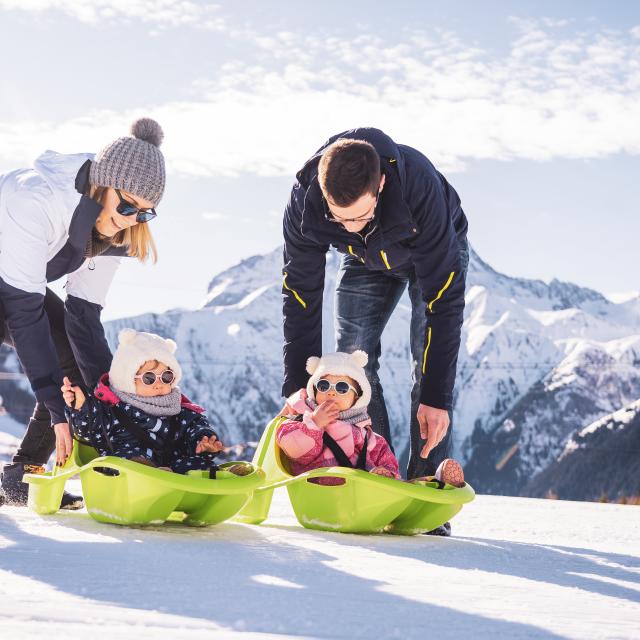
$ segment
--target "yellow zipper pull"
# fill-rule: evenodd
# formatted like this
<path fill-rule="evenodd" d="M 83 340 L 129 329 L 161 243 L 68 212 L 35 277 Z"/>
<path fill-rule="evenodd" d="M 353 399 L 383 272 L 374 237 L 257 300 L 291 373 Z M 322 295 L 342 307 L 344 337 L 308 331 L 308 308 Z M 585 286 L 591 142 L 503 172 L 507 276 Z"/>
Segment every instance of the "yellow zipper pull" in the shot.
<path fill-rule="evenodd" d="M 387 258 L 387 256 L 384 250 L 381 249 L 380 252 L 381 258 L 382 256 L 383 261 L 389 271 L 391 268 Z"/>
<path fill-rule="evenodd" d="M 363 263 L 365 263 L 365 260 L 353 251 L 352 245 L 349 245 L 348 248 L 350 254 L 358 259 Z"/>

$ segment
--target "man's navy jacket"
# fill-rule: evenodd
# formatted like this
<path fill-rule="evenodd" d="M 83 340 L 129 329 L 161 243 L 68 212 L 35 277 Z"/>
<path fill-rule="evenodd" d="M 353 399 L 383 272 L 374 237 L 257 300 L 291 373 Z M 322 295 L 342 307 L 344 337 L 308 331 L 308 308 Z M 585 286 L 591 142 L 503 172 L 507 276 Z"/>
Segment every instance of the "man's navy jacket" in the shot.
<path fill-rule="evenodd" d="M 467 221 L 461 207 L 459 196 L 425 156 L 413 148 L 398 144 L 380 130 L 372 128 L 358 128 L 337 135 L 329 139 L 300 170 L 284 214 L 284 266 L 283 270 L 284 356 L 285 377 L 282 392 L 286 396 L 305 386 L 308 379 L 305 366 L 307 358 L 322 354 L 322 310 L 326 255 L 330 246 L 361 261 L 368 269 L 390 275 L 405 273 L 414 268 L 426 304 L 427 326 L 424 345 L 420 402 L 433 407 L 451 409 L 464 306 L 465 268 L 462 255 L 466 246 Z M 324 149 L 339 138 L 359 139 L 370 142 L 380 155 L 382 171 L 386 177 L 373 222 L 364 237 L 328 220 L 326 205 L 318 181 L 318 164 Z"/>

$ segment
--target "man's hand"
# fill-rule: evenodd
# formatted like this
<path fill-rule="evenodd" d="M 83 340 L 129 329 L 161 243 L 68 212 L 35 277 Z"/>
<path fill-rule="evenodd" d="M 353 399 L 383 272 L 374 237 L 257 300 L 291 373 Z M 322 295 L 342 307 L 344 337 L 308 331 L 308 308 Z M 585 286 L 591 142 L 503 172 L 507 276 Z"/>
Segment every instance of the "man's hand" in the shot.
<path fill-rule="evenodd" d="M 312 416 L 314 421 L 318 427 L 323 428 L 337 419 L 340 411 L 336 403 L 332 400 L 327 400 L 322 403 L 313 411 Z"/>
<path fill-rule="evenodd" d="M 217 453 L 223 449 L 223 444 L 217 439 L 215 435 L 205 436 L 200 440 L 196 446 L 195 454 L 200 454 L 204 452 Z"/>
<path fill-rule="evenodd" d="M 421 438 L 427 442 L 423 447 L 420 454 L 421 458 L 427 458 L 430 452 L 442 441 L 446 434 L 449 426 L 449 416 L 447 410 L 435 408 L 424 404 L 420 404 L 417 413 L 417 418 L 419 422 Z"/>
<path fill-rule="evenodd" d="M 67 405 L 77 410 L 81 409 L 84 404 L 86 399 L 84 394 L 79 386 L 73 386 L 69 378 L 65 376 L 63 380 L 64 383 L 61 388 L 64 400 Z"/>
<path fill-rule="evenodd" d="M 56 462 L 57 466 L 63 466 L 72 452 L 73 443 L 69 426 L 66 422 L 54 424 L 54 429 L 56 441 Z"/>

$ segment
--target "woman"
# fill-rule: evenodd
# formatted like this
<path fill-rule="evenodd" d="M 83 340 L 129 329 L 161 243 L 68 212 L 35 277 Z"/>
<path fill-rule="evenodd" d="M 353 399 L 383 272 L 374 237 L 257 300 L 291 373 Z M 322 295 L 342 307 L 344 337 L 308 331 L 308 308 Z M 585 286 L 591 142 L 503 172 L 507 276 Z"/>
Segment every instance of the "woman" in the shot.
<path fill-rule="evenodd" d="M 32 169 L 22 169 L 0 176 L 0 336 L 15 349 L 38 402 L 12 464 L 5 465 L 2 476 L 2 487 L 8 504 L 25 505 L 28 492 L 22 477 L 25 472 L 44 472 L 44 465 L 55 448 L 57 465 L 62 465 L 71 453 L 72 441 L 65 415 L 61 387 L 64 376 L 90 389 L 94 387 L 100 375 L 110 369 L 111 355 L 99 317 L 107 291 L 122 257 L 131 256 L 143 261 L 157 253 L 147 223 L 156 216 L 155 208 L 161 199 L 165 185 L 165 163 L 159 147 L 163 138 L 162 129 L 154 120 L 143 118 L 133 123 L 130 136 L 121 137 L 105 147 L 95 158 L 89 154 L 64 155 L 48 151 L 37 159 Z M 66 275 L 66 299 L 64 303 L 45 285 Z M 81 508 L 82 500 L 65 493 L 62 508 Z"/>

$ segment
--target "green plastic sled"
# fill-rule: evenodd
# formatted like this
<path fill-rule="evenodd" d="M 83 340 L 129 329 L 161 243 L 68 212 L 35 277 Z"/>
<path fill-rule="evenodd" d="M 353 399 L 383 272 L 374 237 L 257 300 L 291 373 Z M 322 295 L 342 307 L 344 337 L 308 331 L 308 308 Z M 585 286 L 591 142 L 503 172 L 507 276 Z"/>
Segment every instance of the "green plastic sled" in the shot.
<path fill-rule="evenodd" d="M 209 525 L 219 523 L 236 515 L 251 497 L 255 489 L 265 481 L 265 472 L 255 467 L 247 476 L 237 476 L 226 470 L 233 462 L 220 465 L 216 479 L 210 479 L 207 471 L 192 471 L 185 475 L 172 473 L 120 458 L 109 456 L 99 457 L 95 449 L 74 441 L 73 453 L 62 469 L 39 475 L 27 473 L 23 480 L 29 483 L 28 506 L 39 514 L 52 514 L 58 511 L 66 480 L 79 473 L 86 506 L 91 517 L 100 522 L 124 525 L 139 525 L 160 524 L 169 519 L 192 525 Z"/>
<path fill-rule="evenodd" d="M 336 467 L 316 469 L 293 477 L 286 469 L 275 439 L 276 431 L 285 418 L 276 418 L 265 429 L 253 459 L 253 464 L 263 469 L 266 475 L 266 483 L 256 491 L 251 499 L 235 518 L 242 522 L 256 524 L 265 520 L 268 516 L 274 489 L 286 486 L 296 518 L 305 528 L 352 533 L 374 533 L 383 532 L 405 535 L 413 535 L 429 531 L 448 521 L 460 511 L 463 505 L 475 499 L 475 492 L 469 484 L 459 488 L 448 485 L 440 489 L 437 482 L 408 483 L 345 467 Z M 309 480 L 328 477 L 344 479 L 344 485 L 319 485 Z"/>

